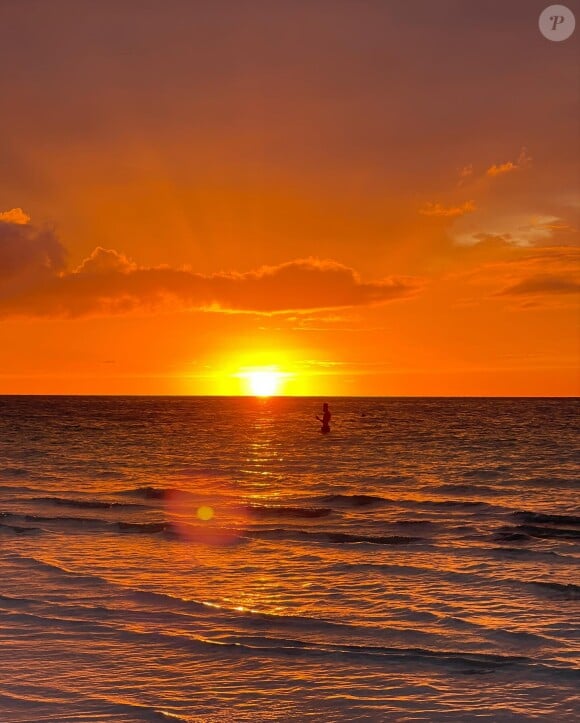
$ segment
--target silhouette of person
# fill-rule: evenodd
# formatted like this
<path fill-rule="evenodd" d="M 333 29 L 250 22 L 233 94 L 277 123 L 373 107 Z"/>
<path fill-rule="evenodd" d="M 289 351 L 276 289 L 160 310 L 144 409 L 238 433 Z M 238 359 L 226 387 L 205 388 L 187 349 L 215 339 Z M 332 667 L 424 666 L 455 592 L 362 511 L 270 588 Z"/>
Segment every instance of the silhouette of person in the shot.
<path fill-rule="evenodd" d="M 322 423 L 321 431 L 324 435 L 330 432 L 330 428 L 329 423 L 331 418 L 331 414 L 327 403 L 323 403 L 323 417 L 316 416 L 316 419 Z"/>

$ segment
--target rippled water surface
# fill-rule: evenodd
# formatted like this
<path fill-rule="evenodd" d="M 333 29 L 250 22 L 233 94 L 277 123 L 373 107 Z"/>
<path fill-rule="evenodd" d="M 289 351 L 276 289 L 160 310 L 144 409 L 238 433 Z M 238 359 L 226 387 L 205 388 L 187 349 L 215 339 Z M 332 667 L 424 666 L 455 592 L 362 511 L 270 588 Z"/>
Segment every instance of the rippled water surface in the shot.
<path fill-rule="evenodd" d="M 32 721 L 348 721 L 578 720 L 580 612 L 578 473 L 578 401 L 494 399 L 331 399 L 332 433 L 323 437 L 316 419 L 322 399 L 0 397 L 0 722 Z"/>

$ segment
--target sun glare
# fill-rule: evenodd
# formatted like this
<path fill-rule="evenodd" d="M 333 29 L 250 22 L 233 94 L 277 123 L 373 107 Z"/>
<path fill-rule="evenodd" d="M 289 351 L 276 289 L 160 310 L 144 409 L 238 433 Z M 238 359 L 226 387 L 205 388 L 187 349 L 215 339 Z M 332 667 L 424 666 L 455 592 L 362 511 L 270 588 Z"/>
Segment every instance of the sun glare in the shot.
<path fill-rule="evenodd" d="M 246 368 L 235 375 L 243 381 L 244 392 L 250 395 L 258 397 L 268 397 L 283 394 L 283 387 L 288 377 L 293 376 L 288 373 L 279 371 L 277 367 L 258 367 L 256 368 Z"/>
<path fill-rule="evenodd" d="M 267 370 L 257 370 L 247 373 L 247 381 L 249 389 L 252 395 L 256 396 L 265 397 L 275 395 L 279 390 L 283 375 L 279 372 Z"/>

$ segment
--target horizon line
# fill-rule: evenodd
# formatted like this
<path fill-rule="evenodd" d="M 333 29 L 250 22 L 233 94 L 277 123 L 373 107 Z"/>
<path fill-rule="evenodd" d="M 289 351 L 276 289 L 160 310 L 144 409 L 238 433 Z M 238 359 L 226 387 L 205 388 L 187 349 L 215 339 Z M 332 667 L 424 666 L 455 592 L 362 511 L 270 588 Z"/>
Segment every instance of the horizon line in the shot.
<path fill-rule="evenodd" d="M 94 393 L 0 393 L 0 398 L 7 397 L 43 397 L 84 398 L 88 397 L 95 398 L 138 398 L 219 399 L 258 399 L 262 400 L 275 399 L 399 399 L 565 399 L 576 400 L 580 399 L 580 395 L 483 395 L 472 394 L 462 395 L 454 394 L 444 395 L 431 394 L 401 395 L 375 395 L 371 394 L 351 395 L 326 395 L 322 394 L 294 395 L 267 395 L 263 396 L 250 394 L 244 395 L 209 394 L 150 394 Z"/>

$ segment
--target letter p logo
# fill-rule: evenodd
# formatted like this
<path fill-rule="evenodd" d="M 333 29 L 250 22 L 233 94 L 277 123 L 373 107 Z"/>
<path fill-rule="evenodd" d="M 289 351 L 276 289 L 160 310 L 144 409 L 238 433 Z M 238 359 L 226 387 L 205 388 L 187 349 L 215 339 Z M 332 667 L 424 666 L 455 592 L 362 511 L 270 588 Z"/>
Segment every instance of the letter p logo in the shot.
<path fill-rule="evenodd" d="M 539 28 L 544 37 L 552 41 L 561 41 L 565 40 L 571 36 L 575 28 L 575 17 L 572 11 L 564 5 L 551 5 L 542 12 L 539 17 Z"/>

